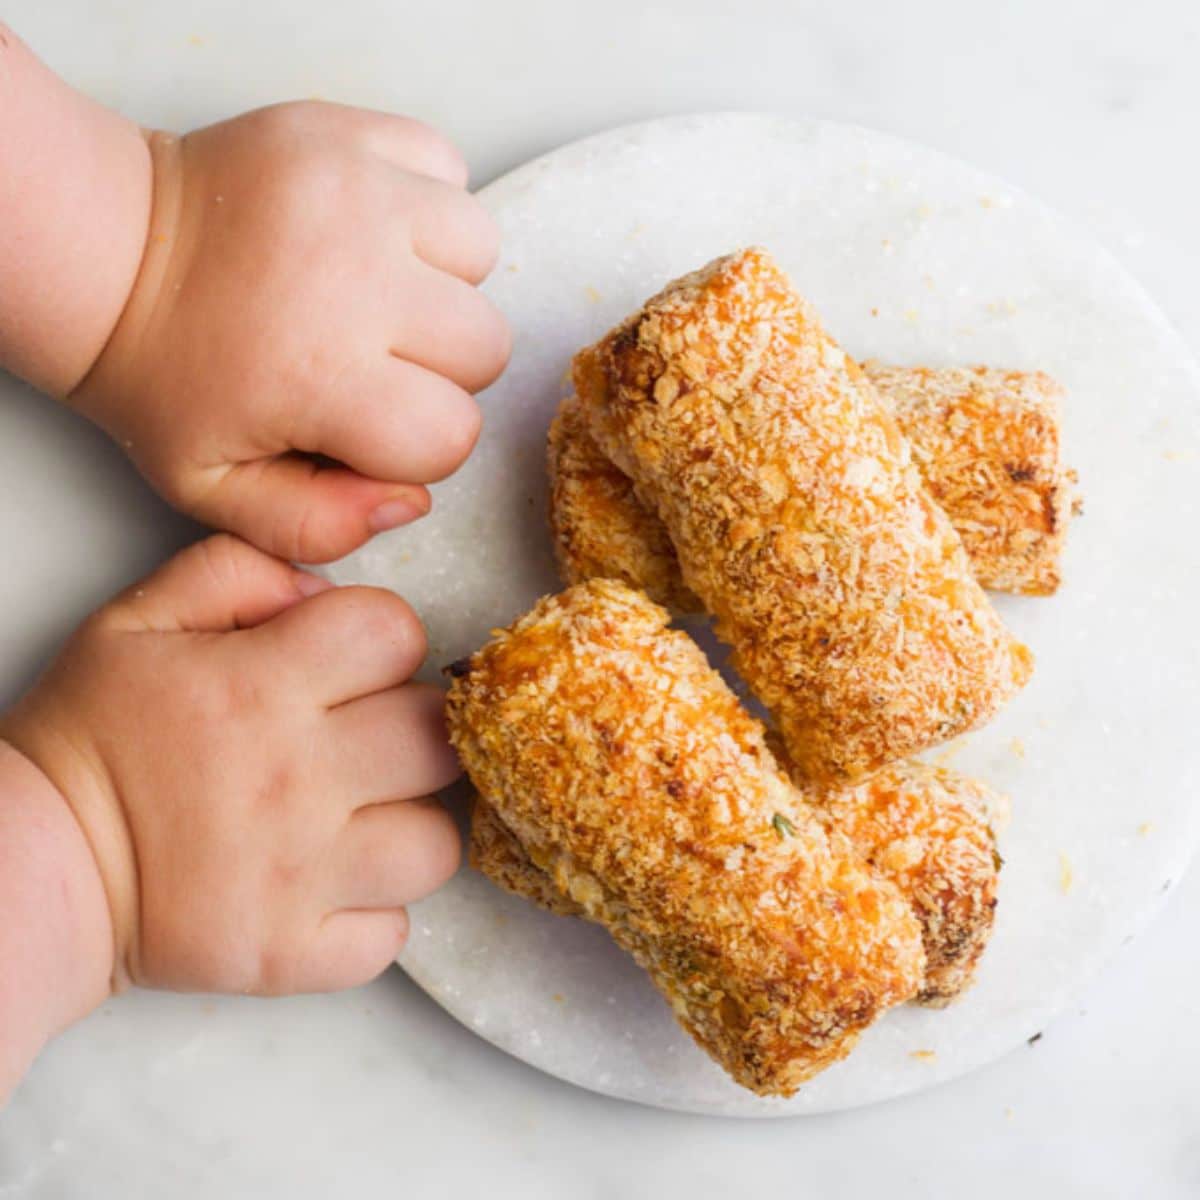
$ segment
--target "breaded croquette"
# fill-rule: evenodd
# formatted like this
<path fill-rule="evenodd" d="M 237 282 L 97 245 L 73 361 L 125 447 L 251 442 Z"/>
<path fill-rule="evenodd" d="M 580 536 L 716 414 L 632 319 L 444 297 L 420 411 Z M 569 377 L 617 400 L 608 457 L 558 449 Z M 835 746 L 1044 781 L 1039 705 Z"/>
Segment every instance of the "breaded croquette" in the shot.
<path fill-rule="evenodd" d="M 673 283 L 599 342 L 576 356 L 573 374 L 583 416 L 601 451 L 632 479 L 638 496 L 662 521 L 676 550 L 684 582 L 715 618 L 716 633 L 733 648 L 732 664 L 774 717 L 795 767 L 813 782 L 855 779 L 984 723 L 1024 684 L 1031 670 L 1031 654 L 1007 632 L 971 572 L 960 538 L 920 481 L 907 440 L 862 372 L 832 340 L 765 251 L 752 249 L 721 259 Z"/>
<path fill-rule="evenodd" d="M 1061 581 L 1061 558 L 1070 517 L 1078 508 L 1075 473 L 1063 466 L 1060 442 L 1060 407 L 1064 389 L 1046 374 L 985 367 L 941 368 L 899 367 L 866 362 L 863 371 L 887 402 L 911 445 L 914 459 L 933 498 L 946 511 L 962 540 L 977 579 L 985 588 L 1034 595 L 1053 595 Z"/>
<path fill-rule="evenodd" d="M 986 368 L 908 368 L 866 363 L 862 369 L 891 409 L 926 485 L 960 535 L 975 577 L 984 588 L 1034 595 L 1051 595 L 1060 583 L 1060 559 L 1074 505 L 1074 473 L 1063 466 L 1060 451 L 1059 405 L 1063 390 L 1046 374 Z M 703 611 L 700 602 L 684 584 L 670 536 L 657 516 L 637 499 L 631 480 L 606 458 L 589 433 L 575 396 L 563 399 L 548 438 L 551 531 L 562 577 L 567 585 L 598 577 L 618 578 L 682 615 Z"/>
<path fill-rule="evenodd" d="M 632 481 L 604 456 L 588 431 L 575 396 L 564 399 L 548 433 L 549 518 L 556 557 L 561 575 L 567 585 L 593 578 L 613 578 L 646 592 L 653 600 L 678 613 L 700 612 L 700 603 L 683 583 L 673 545 L 663 523 L 635 496 Z"/>
<path fill-rule="evenodd" d="M 889 766 L 853 787 L 829 788 L 812 797 L 813 808 L 831 834 L 845 836 L 856 855 L 900 889 L 921 925 L 926 956 L 924 977 L 917 1000 L 938 1008 L 951 1002 L 969 987 L 992 930 L 1001 862 L 990 821 L 990 811 L 997 798 L 983 783 L 949 770 L 912 761 Z"/>
<path fill-rule="evenodd" d="M 886 768 L 859 785 L 804 793 L 832 838 L 845 837 L 853 854 L 898 887 L 920 923 L 926 959 L 918 1002 L 939 1008 L 951 1002 L 969 987 L 992 930 L 1000 864 L 988 812 L 994 798 L 983 784 L 947 770 L 914 762 Z M 472 809 L 470 863 L 498 885 L 558 915 L 582 915 L 582 908 L 556 887 L 551 877 L 537 866 L 491 806 L 479 798 Z"/>
<path fill-rule="evenodd" d="M 469 658 L 454 665 L 447 703 L 450 736 L 478 792 L 541 870 L 646 969 L 684 1027 L 739 1083 L 761 1094 L 790 1095 L 803 1081 L 848 1053 L 860 1032 L 885 1010 L 914 996 L 921 984 L 925 958 L 919 925 L 898 889 L 855 860 L 840 839 L 833 839 L 769 753 L 761 725 L 748 715 L 693 641 L 668 627 L 668 613 L 641 594 L 612 581 L 591 581 L 547 599 Z"/>

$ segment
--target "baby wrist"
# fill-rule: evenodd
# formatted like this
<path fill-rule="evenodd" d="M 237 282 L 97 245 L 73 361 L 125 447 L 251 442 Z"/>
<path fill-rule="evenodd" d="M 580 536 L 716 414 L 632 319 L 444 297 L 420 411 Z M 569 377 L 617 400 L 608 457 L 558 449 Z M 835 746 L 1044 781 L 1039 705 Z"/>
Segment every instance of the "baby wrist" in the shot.
<path fill-rule="evenodd" d="M 113 959 L 113 933 L 104 889 L 90 846 L 66 801 L 40 769 L 8 743 L 0 740 L 0 912 L 5 913 L 0 932 L 0 1072 L 0 1104 L 48 1038 L 96 1008 L 109 993 Z"/>
<path fill-rule="evenodd" d="M 147 237 L 151 189 L 151 163 L 145 139 L 136 124 L 79 93 L 55 76 L 11 31 L 0 26 L 0 220 L 6 234 L 4 254 L 0 254 L 0 364 L 53 396 L 67 397 L 99 357 L 122 312 L 140 264 Z"/>

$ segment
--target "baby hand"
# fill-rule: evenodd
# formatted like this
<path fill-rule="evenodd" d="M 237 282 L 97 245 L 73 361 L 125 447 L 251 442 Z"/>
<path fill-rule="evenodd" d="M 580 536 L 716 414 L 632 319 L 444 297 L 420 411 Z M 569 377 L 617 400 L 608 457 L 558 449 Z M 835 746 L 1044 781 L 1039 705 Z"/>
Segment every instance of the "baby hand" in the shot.
<path fill-rule="evenodd" d="M 431 503 L 424 484 L 443 478 L 463 461 L 477 438 L 480 416 L 471 394 L 495 380 L 509 356 L 509 334 L 502 316 L 474 286 L 489 273 L 498 251 L 498 233 L 482 205 L 465 191 L 466 169 L 457 151 L 437 133 L 411 119 L 306 101 L 263 109 L 182 137 L 153 134 L 154 196 L 147 248 L 133 289 L 111 339 L 70 402 L 108 430 L 168 501 L 208 524 L 233 531 L 273 554 L 304 562 L 328 561 L 348 552 L 377 532 L 424 515 Z"/>
<path fill-rule="evenodd" d="M 355 587 L 336 589 L 225 534 L 194 545 L 88 620 L 36 688 L 0 724 L 0 734 L 42 770 L 67 800 L 95 855 L 112 919 L 115 987 L 131 983 L 160 987 L 269 994 L 341 988 L 370 979 L 392 961 L 407 936 L 405 905 L 438 887 L 456 870 L 460 844 L 450 816 L 427 796 L 459 774 L 443 730 L 442 692 L 408 680 L 425 653 L 424 632 L 409 606 L 387 591 Z"/>

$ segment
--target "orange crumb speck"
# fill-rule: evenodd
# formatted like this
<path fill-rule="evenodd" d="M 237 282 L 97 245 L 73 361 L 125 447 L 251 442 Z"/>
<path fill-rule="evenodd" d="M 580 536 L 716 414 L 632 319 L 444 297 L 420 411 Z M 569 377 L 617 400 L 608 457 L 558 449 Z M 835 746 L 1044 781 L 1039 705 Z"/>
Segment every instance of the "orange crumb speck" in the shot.
<path fill-rule="evenodd" d="M 1065 895 L 1070 893 L 1074 884 L 1074 874 L 1072 865 L 1066 853 L 1059 853 L 1059 883 L 1060 891 Z"/>

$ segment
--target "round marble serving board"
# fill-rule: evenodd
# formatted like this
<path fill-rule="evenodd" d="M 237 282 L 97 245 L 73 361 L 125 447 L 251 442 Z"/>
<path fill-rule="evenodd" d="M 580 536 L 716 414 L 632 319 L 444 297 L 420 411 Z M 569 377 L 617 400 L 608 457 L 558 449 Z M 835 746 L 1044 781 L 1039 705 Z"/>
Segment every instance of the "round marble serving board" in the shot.
<path fill-rule="evenodd" d="M 868 1032 L 852 1055 L 784 1101 L 760 1099 L 734 1085 L 681 1031 L 646 978 L 597 926 L 544 914 L 464 868 L 448 887 L 413 909 L 413 933 L 400 965 L 450 1013 L 498 1046 L 549 1073 L 599 1092 L 668 1108 L 767 1117 L 844 1109 L 924 1088 L 992 1060 L 1034 1034 L 1155 911 L 1182 872 L 1200 829 L 1200 736 L 1200 642 L 1193 613 L 1200 593 L 1200 372 L 1154 305 L 1108 254 L 1015 189 L 938 153 L 856 127 L 763 115 L 729 114 L 670 118 L 612 131 L 562 148 L 507 175 L 480 193 L 503 229 L 503 256 L 486 289 L 515 329 L 514 359 L 504 377 L 482 397 L 485 431 L 469 464 L 436 491 L 433 515 L 412 528 L 383 537 L 331 568 L 334 579 L 392 587 L 413 602 L 430 629 L 429 677 L 558 586 L 545 525 L 544 436 L 574 350 L 596 338 L 669 279 L 746 243 L 769 247 L 851 354 L 904 364 L 987 363 L 1048 370 L 1068 386 L 1065 451 L 1081 477 L 1087 512 L 1073 527 L 1063 589 L 1054 599 L 997 599 L 1002 614 L 1038 654 L 1035 680 L 995 723 L 952 751 L 954 766 L 982 777 L 1011 796 L 997 927 L 974 990 L 949 1011 L 893 1010 Z"/>

